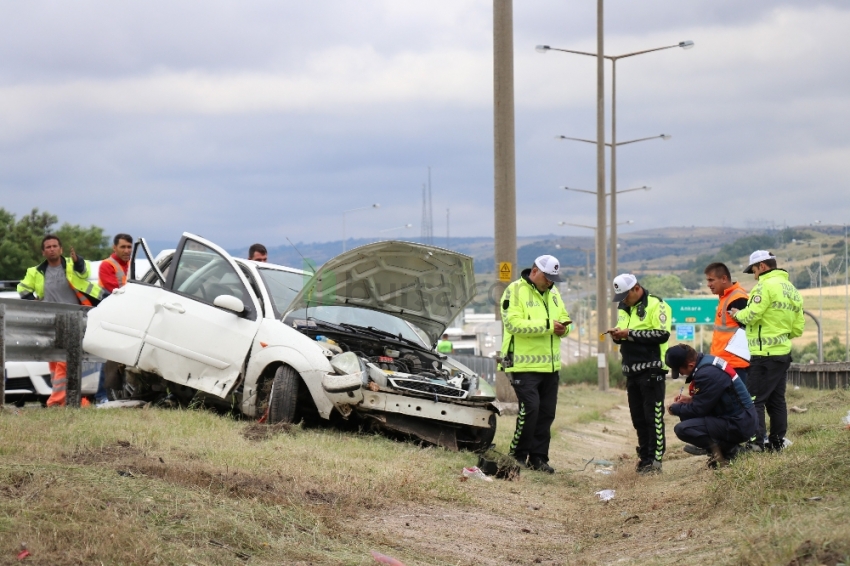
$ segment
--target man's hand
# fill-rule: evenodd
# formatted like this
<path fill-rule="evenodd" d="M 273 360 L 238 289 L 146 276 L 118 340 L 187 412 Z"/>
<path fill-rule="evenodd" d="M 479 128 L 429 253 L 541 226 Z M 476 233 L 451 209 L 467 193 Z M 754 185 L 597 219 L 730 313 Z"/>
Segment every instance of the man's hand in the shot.
<path fill-rule="evenodd" d="M 622 340 L 627 338 L 629 333 L 629 329 L 621 329 L 616 327 L 608 330 L 608 332 L 613 338 L 618 340 Z"/>
<path fill-rule="evenodd" d="M 553 330 L 555 335 L 561 336 L 565 334 L 566 330 L 566 326 L 562 323 L 557 321 L 553 321 Z"/>
<path fill-rule="evenodd" d="M 76 262 L 78 259 L 78 257 L 73 247 L 70 247 L 70 256 L 72 260 L 72 262 Z"/>
<path fill-rule="evenodd" d="M 738 311 L 739 313 L 739 309 L 735 308 L 730 308 L 727 312 L 734 318 L 737 313 Z"/>
<path fill-rule="evenodd" d="M 679 394 L 673 399 L 674 403 L 690 403 L 692 402 L 692 398 L 690 396 Z"/>

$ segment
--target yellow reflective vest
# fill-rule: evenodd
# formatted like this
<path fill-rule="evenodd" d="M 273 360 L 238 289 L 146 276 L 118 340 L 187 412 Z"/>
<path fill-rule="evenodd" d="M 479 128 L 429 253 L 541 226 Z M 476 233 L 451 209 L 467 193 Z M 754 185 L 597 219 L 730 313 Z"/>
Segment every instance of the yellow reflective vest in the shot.
<path fill-rule="evenodd" d="M 564 322 L 569 320 L 569 316 L 558 291 L 554 285 L 542 294 L 528 278 L 531 269 L 527 269 L 522 272 L 522 277 L 508 285 L 501 298 L 501 313 L 503 325 L 502 365 L 505 372 L 555 372 L 560 370 L 560 341 L 562 337 L 554 334 L 554 322 Z M 570 332 L 569 325 L 563 338 Z"/>
<path fill-rule="evenodd" d="M 629 330 L 628 338 L 613 341 L 619 345 L 622 358 L 622 372 L 627 376 L 642 374 L 648 372 L 657 375 L 666 374 L 668 369 L 664 362 L 671 330 L 670 310 L 668 305 L 660 298 L 653 295 L 644 289 L 643 297 L 630 308 L 620 301 L 618 308 L 618 328 Z"/>
<path fill-rule="evenodd" d="M 75 266 L 69 258 L 61 258 L 68 282 L 76 293 L 80 304 L 92 306 L 99 303 L 106 294 L 99 286 L 88 281 L 90 273 L 90 263 L 86 260 L 79 258 L 78 263 L 84 265 L 84 269 L 80 272 L 76 271 L 79 265 Z M 37 266 L 28 268 L 25 277 L 17 286 L 17 292 L 24 298 L 34 298 L 42 301 L 44 297 L 45 273 L 48 265 L 46 260 Z"/>
<path fill-rule="evenodd" d="M 747 307 L 737 312 L 734 318 L 745 327 L 750 354 L 756 356 L 783 355 L 789 354 L 791 350 L 791 339 L 802 335 L 804 327 L 803 303 L 799 292 L 789 280 L 788 273 L 780 269 L 774 269 L 760 275 L 756 286 L 752 289 Z"/>

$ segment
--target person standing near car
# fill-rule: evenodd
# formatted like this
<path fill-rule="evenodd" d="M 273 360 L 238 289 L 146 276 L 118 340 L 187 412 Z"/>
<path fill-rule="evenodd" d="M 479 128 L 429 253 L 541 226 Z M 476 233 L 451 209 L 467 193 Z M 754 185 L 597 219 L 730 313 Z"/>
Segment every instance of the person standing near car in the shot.
<path fill-rule="evenodd" d="M 804 329 L 804 320 L 802 299 L 798 291 L 790 281 L 787 271 L 777 268 L 777 258 L 767 250 L 757 250 L 750 255 L 749 264 L 743 273 L 753 273 L 757 283 L 751 292 L 747 306 L 743 309 L 731 308 L 729 313 L 736 321 L 745 326 L 749 350 L 751 355 L 747 387 L 755 397 L 755 406 L 758 417 L 758 428 L 755 443 L 748 447 L 757 451 L 765 450 L 780 451 L 784 445 L 784 437 L 787 430 L 787 409 L 785 396 L 787 371 L 791 362 L 791 339 L 801 336 Z M 770 433 L 767 437 L 765 410 L 770 418 Z"/>
<path fill-rule="evenodd" d="M 453 343 L 451 342 L 447 333 L 444 333 L 440 339 L 437 344 L 437 351 L 444 354 L 451 354 L 453 351 Z"/>
<path fill-rule="evenodd" d="M 38 265 L 28 269 L 24 278 L 16 288 L 22 299 L 78 305 L 95 306 L 109 293 L 87 280 L 90 274 L 90 264 L 82 257 L 77 255 L 73 247 L 70 248 L 70 257 L 64 257 L 61 242 L 58 236 L 49 234 L 42 239 L 41 249 L 45 261 Z M 47 402 L 47 406 L 62 406 L 66 404 L 66 362 L 50 362 L 51 380 L 53 390 Z"/>
<path fill-rule="evenodd" d="M 660 473 L 662 468 L 662 458 L 666 448 L 665 440 L 664 413 L 665 381 L 667 370 L 664 361 L 671 325 L 668 306 L 662 299 L 651 294 L 640 285 L 634 274 L 620 274 L 613 279 L 614 301 L 619 303 L 617 327 L 607 330 L 614 342 L 619 345 L 622 358 L 622 371 L 627 380 L 626 385 L 631 418 L 638 437 L 637 451 L 639 459 L 636 469 L 639 474 Z"/>
<path fill-rule="evenodd" d="M 728 344 L 738 329 L 742 328 L 739 322 L 727 313 L 731 308 L 742 309 L 746 307 L 748 299 L 747 292 L 736 282 L 731 281 L 731 273 L 726 265 L 718 262 L 709 264 L 704 270 L 707 285 L 711 292 L 719 297 L 719 302 L 715 319 L 710 350 L 710 355 L 724 359 L 733 368 L 740 379 L 746 384 L 749 365 L 749 361 L 726 350 Z"/>
<path fill-rule="evenodd" d="M 130 234 L 120 233 L 113 238 L 113 252 L 110 257 L 102 261 L 99 267 L 99 286 L 110 293 L 126 284 L 130 272 L 129 268 L 133 245 Z M 108 401 L 105 383 L 106 375 L 117 372 L 117 363 L 108 361 L 101 366 L 98 384 L 98 388 L 95 397 L 97 405 Z"/>
<path fill-rule="evenodd" d="M 537 257 L 532 268 L 523 270 L 520 278 L 506 287 L 501 299 L 501 313 L 503 325 L 502 367 L 509 376 L 519 402 L 515 433 L 510 446 L 510 454 L 521 464 L 531 469 L 551 473 L 555 471 L 549 464 L 550 428 L 555 418 L 559 380 L 561 338 L 568 334 L 571 321 L 557 289 L 554 284 L 563 280 L 559 273 L 560 262 L 550 254 Z"/>
<path fill-rule="evenodd" d="M 266 248 L 263 244 L 255 243 L 249 247 L 248 255 L 248 259 L 253 261 L 262 262 L 267 262 L 268 258 L 268 253 Z"/>

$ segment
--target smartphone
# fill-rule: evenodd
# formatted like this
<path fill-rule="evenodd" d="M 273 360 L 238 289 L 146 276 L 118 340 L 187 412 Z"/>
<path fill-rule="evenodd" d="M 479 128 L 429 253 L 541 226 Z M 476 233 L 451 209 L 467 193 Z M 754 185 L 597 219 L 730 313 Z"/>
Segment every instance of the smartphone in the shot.
<path fill-rule="evenodd" d="M 568 320 L 561 322 L 564 326 L 568 326 L 568 325 L 572 324 L 572 321 L 568 319 Z"/>

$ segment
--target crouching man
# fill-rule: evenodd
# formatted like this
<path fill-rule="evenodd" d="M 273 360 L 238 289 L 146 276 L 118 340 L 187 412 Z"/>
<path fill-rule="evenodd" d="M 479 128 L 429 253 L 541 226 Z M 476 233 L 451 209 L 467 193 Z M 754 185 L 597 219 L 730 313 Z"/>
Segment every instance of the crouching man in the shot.
<path fill-rule="evenodd" d="M 710 453 L 708 467 L 714 468 L 727 466 L 737 453 L 739 444 L 746 441 L 753 435 L 757 425 L 757 416 L 752 399 L 743 382 L 737 375 L 734 368 L 721 358 L 698 353 L 688 345 L 680 344 L 667 349 L 665 361 L 670 368 L 678 369 L 679 374 L 686 376 L 686 383 L 690 384 L 691 396 L 678 395 L 668 409 L 669 414 L 681 417 L 681 422 L 675 426 L 674 431 L 677 437 L 684 442 L 706 449 Z"/>

